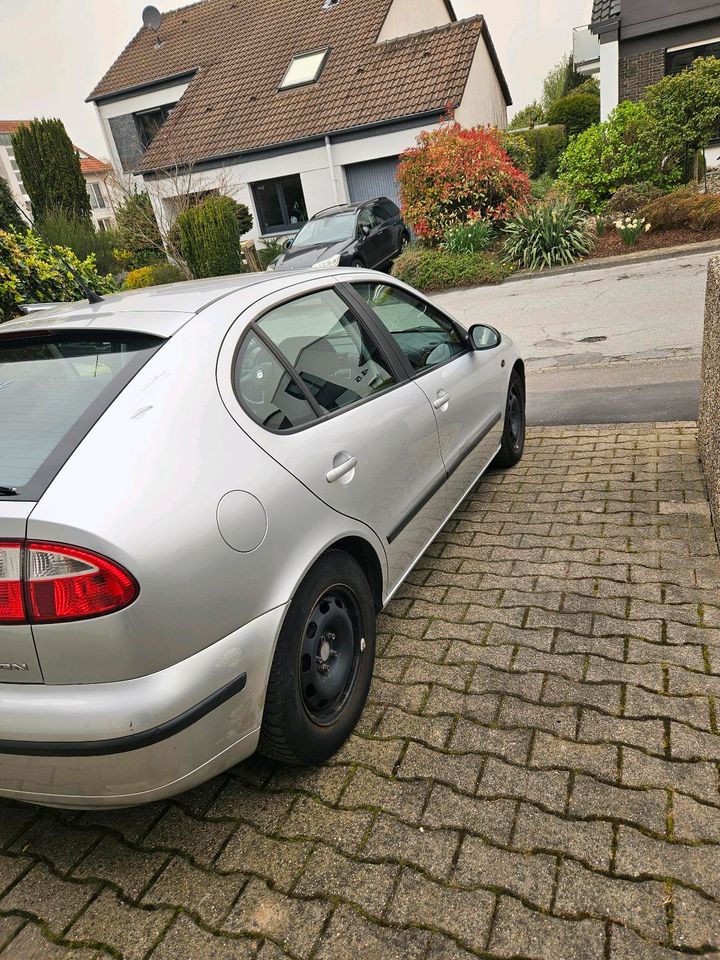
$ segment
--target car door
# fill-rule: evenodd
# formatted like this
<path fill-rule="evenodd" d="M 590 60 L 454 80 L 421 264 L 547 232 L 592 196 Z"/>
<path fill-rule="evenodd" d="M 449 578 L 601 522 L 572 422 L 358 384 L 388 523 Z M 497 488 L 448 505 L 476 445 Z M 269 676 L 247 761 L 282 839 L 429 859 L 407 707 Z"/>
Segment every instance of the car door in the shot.
<path fill-rule="evenodd" d="M 379 201 L 377 205 L 386 223 L 386 227 L 389 238 L 389 257 L 393 258 L 401 251 L 404 225 L 399 208 L 391 200 L 384 198 Z"/>
<path fill-rule="evenodd" d="M 442 452 L 448 475 L 448 497 L 450 509 L 459 503 L 497 452 L 501 439 L 505 399 L 503 393 L 502 360 L 496 350 L 476 351 L 471 348 L 465 332 L 459 325 L 427 300 L 405 288 L 391 283 L 373 281 L 352 283 L 353 290 L 365 303 L 408 367 L 408 373 L 423 392 L 434 409 L 439 432 Z"/>
<path fill-rule="evenodd" d="M 394 227 L 393 216 L 384 202 L 381 201 L 372 205 L 372 213 L 376 223 L 375 229 L 378 235 L 378 247 L 381 252 L 382 263 L 388 263 L 396 254 L 400 243 L 396 238 L 397 231 Z"/>
<path fill-rule="evenodd" d="M 358 227 L 361 239 L 359 254 L 364 264 L 371 269 L 381 266 L 387 259 L 384 250 L 384 241 L 380 223 L 375 215 L 371 206 L 365 206 L 358 212 Z"/>
<path fill-rule="evenodd" d="M 423 394 L 405 376 L 395 357 L 383 349 L 372 329 L 332 285 L 287 298 L 287 292 L 268 297 L 252 308 L 251 322 L 242 316 L 238 322 L 246 328 L 237 349 L 232 377 L 235 395 L 247 415 L 237 421 L 262 447 L 332 509 L 371 527 L 386 547 L 391 585 L 399 582 L 443 522 L 446 513 L 445 474 L 434 413 Z"/>

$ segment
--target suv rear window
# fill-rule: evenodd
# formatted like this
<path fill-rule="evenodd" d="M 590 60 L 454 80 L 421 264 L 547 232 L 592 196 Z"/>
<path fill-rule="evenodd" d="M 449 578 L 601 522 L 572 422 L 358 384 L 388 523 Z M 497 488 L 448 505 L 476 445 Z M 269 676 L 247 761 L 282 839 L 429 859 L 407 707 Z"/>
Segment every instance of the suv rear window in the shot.
<path fill-rule="evenodd" d="M 0 496 L 31 500 L 38 498 L 92 426 L 163 342 L 158 338 L 127 332 L 95 332 L 74 331 L 29 335 L 0 335 Z"/>

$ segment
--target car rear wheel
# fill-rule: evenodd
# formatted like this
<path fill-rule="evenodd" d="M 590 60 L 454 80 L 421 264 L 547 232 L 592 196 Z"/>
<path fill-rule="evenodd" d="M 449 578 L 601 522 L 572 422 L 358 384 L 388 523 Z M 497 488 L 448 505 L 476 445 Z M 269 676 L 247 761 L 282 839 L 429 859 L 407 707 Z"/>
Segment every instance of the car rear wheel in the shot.
<path fill-rule="evenodd" d="M 510 380 L 501 448 L 495 460 L 495 466 L 506 468 L 514 466 L 522 459 L 524 450 L 526 427 L 526 410 L 525 387 L 523 379 L 516 369 L 511 375 Z"/>
<path fill-rule="evenodd" d="M 375 653 L 375 610 L 370 588 L 361 567 L 351 556 L 339 551 L 330 551 L 317 562 L 299 588 L 290 605 L 278 642 L 268 684 L 259 748 L 264 755 L 289 763 L 319 764 L 335 754 L 352 732 L 364 708 L 372 676 Z"/>

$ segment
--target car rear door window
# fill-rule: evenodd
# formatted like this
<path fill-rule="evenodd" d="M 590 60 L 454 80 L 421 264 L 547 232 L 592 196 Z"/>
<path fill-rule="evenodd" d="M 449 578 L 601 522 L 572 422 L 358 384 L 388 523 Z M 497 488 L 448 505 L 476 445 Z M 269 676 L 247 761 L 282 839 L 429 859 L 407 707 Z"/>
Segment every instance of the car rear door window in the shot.
<path fill-rule="evenodd" d="M 21 499 L 37 498 L 88 431 L 131 379 L 164 341 L 157 338 L 128 332 L 98 332 L 73 331 L 30 335 L 0 335 L 0 487 L 15 489 Z"/>
<path fill-rule="evenodd" d="M 350 308 L 334 290 L 327 289 L 293 300 L 270 311 L 257 322 L 258 329 L 273 344 L 316 407 L 320 416 L 330 414 L 368 398 L 394 385 L 396 380 L 384 355 Z"/>
<path fill-rule="evenodd" d="M 395 341 L 415 372 L 421 372 L 437 366 L 467 352 L 468 348 L 461 335 L 452 322 L 430 304 L 393 285 L 382 283 L 354 283 L 353 287 L 370 307 L 382 325 Z"/>
<path fill-rule="evenodd" d="M 266 428 L 280 432 L 303 426 L 315 418 L 315 413 L 298 382 L 256 333 L 251 333 L 243 340 L 235 366 L 235 391 L 246 411 L 259 423 Z"/>

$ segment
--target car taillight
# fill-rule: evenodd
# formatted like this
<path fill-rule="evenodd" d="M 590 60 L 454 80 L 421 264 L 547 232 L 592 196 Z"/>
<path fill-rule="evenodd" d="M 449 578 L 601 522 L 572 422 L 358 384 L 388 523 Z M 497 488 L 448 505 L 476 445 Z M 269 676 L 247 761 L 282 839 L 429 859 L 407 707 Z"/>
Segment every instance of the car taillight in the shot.
<path fill-rule="evenodd" d="M 22 568 L 22 543 L 5 541 L 0 543 L 0 624 L 17 623 L 25 623 L 25 615 L 21 572 Z"/>
<path fill-rule="evenodd" d="M 117 611 L 134 601 L 139 592 L 138 584 L 126 570 L 106 558 L 87 550 L 62 544 L 39 542 L 0 542 L 0 623 L 47 623 L 85 619 Z"/>

